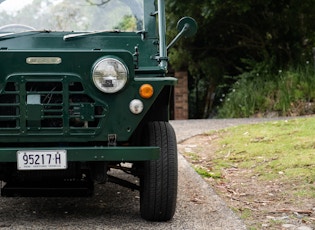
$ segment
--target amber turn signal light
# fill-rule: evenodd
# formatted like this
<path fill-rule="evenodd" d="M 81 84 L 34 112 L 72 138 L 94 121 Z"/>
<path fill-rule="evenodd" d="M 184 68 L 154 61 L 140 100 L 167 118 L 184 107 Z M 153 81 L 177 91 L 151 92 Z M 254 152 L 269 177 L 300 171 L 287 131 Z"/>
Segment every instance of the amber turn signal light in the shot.
<path fill-rule="evenodd" d="M 145 99 L 148 99 L 152 97 L 154 92 L 153 86 L 149 84 L 144 84 L 140 87 L 139 92 L 140 96 Z"/>

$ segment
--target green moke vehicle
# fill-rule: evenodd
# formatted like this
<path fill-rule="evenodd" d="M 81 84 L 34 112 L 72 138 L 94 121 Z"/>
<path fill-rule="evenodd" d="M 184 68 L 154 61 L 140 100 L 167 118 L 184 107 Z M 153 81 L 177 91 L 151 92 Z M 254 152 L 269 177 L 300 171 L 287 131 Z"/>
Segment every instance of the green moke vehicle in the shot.
<path fill-rule="evenodd" d="M 177 159 L 176 136 L 169 122 L 169 107 L 172 90 L 176 82 L 175 78 L 166 76 L 167 70 L 167 50 L 179 37 L 192 35 L 197 28 L 191 18 L 183 18 L 178 24 L 180 32 L 167 48 L 165 40 L 165 8 L 163 0 L 27 0 L 0 0 L 0 180 L 4 182 L 1 191 L 1 196 L 71 196 L 92 195 L 94 183 L 113 182 L 140 191 L 140 213 L 144 219 L 154 221 L 166 221 L 171 219 L 175 213 L 177 190 Z M 112 169 L 120 169 L 139 178 L 140 184 L 134 184 L 128 181 L 107 174 Z"/>

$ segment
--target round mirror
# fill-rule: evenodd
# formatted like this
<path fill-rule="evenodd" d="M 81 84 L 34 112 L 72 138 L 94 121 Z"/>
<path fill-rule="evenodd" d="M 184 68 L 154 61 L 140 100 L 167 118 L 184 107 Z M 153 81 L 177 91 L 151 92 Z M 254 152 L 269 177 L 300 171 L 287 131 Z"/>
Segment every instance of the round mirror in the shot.
<path fill-rule="evenodd" d="M 190 37 L 196 34 L 197 30 L 197 23 L 193 18 L 189 17 L 183 17 L 178 21 L 177 26 L 178 31 L 182 31 L 184 29 L 183 35 L 187 37 Z"/>

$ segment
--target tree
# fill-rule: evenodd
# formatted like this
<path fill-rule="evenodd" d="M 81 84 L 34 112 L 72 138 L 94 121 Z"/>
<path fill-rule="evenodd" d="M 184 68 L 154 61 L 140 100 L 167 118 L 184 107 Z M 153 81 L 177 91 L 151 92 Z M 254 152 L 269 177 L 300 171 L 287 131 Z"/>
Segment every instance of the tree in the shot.
<path fill-rule="evenodd" d="M 171 63 L 175 69 L 188 69 L 195 83 L 201 79 L 207 84 L 211 86 L 203 92 L 199 92 L 199 101 L 194 104 L 201 103 L 203 108 L 207 107 L 210 103 L 205 100 L 209 94 L 208 90 L 217 91 L 220 84 L 230 84 L 231 78 L 225 79 L 225 75 L 234 77 L 248 71 L 275 71 L 311 60 L 312 56 L 311 49 L 314 45 L 315 17 L 314 13 L 315 7 L 314 0 L 306 0 L 302 3 L 298 0 L 280 0 L 276 1 L 270 0 L 243 0 L 239 1 L 227 0 L 202 0 L 197 3 L 187 0 L 167 0 L 167 14 L 169 22 L 169 37 L 174 37 L 174 24 L 178 19 L 178 15 L 188 15 L 194 17 L 199 25 L 198 33 L 194 38 L 180 41 L 176 48 L 170 51 Z M 197 117 L 208 117 L 209 110 L 201 114 Z"/>
<path fill-rule="evenodd" d="M 115 28 L 116 29 L 124 31 L 135 31 L 137 28 L 137 19 L 132 15 L 125 15 L 123 19 L 124 20 L 120 22 Z"/>

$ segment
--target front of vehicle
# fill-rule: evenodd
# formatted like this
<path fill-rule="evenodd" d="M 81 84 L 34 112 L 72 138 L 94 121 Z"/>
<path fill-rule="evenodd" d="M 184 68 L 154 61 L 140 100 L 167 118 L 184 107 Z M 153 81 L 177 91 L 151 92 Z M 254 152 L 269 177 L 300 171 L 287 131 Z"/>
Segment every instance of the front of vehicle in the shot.
<path fill-rule="evenodd" d="M 82 191 L 82 184 L 87 185 L 86 193 L 91 193 L 93 181 L 102 182 L 110 181 L 107 172 L 112 168 L 117 168 L 121 162 L 131 162 L 132 166 L 130 170 L 143 181 L 138 187 L 141 192 L 141 213 L 144 218 L 151 220 L 168 220 L 173 216 L 176 202 L 177 174 L 176 140 L 174 132 L 168 123 L 168 110 L 171 92 L 177 79 L 166 77 L 167 60 L 165 42 L 160 40 L 165 36 L 164 1 L 159 0 L 156 5 L 155 0 L 80 0 L 76 1 L 64 0 L 27 0 L 22 2 L 18 0 L 0 1 L 0 162 L 0 179 L 8 184 L 2 189 L 2 196 L 25 196 L 34 195 L 36 191 L 40 196 L 50 194 L 54 196 L 64 194 L 73 187 L 78 191 Z M 146 176 L 153 168 L 152 163 L 159 162 L 164 153 L 166 159 L 171 155 L 172 167 L 171 185 L 172 191 L 170 205 L 159 212 L 167 214 L 156 216 L 154 210 L 146 216 L 152 205 L 148 199 L 152 191 L 148 191 L 153 179 Z M 164 141 L 160 141 L 158 137 L 164 134 L 170 136 Z M 157 128 L 162 129 L 156 135 L 151 133 Z M 170 138 L 172 147 L 167 147 Z M 156 28 L 158 19 L 160 29 Z M 55 182 L 52 190 L 51 182 Z M 49 187 L 44 181 L 49 181 Z"/>

